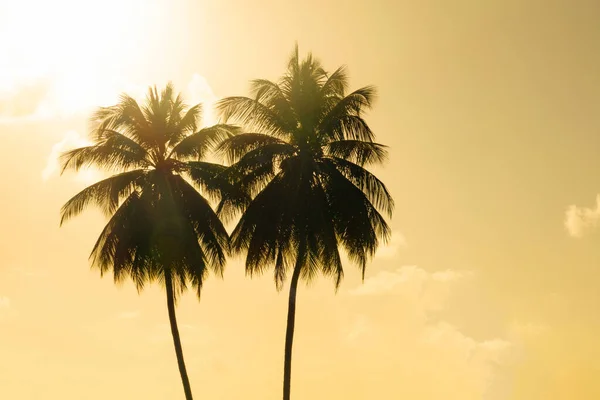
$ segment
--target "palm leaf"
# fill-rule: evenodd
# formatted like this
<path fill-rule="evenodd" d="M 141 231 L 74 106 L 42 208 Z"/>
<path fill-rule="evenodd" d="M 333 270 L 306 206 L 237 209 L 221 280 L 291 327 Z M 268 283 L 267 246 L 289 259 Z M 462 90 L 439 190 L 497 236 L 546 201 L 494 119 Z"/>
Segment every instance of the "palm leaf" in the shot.
<path fill-rule="evenodd" d="M 330 75 L 328 76 L 327 80 L 323 85 L 321 89 L 322 95 L 324 97 L 328 97 L 332 96 L 340 98 L 344 96 L 348 86 L 348 77 L 347 70 L 345 66 L 341 66 L 335 71 Z"/>
<path fill-rule="evenodd" d="M 220 143 L 216 149 L 218 153 L 225 155 L 228 162 L 233 163 L 237 162 L 248 153 L 260 148 L 270 145 L 280 145 L 280 149 L 286 147 L 293 151 L 293 147 L 285 141 L 269 135 L 258 133 L 244 133 L 229 138 Z"/>
<path fill-rule="evenodd" d="M 186 111 L 185 115 L 181 116 L 181 114 L 176 112 L 175 107 L 171 110 L 170 132 L 168 134 L 168 147 L 173 148 L 183 139 L 198 130 L 198 125 L 201 119 L 202 113 L 202 104 L 197 104 Z"/>
<path fill-rule="evenodd" d="M 134 167 L 146 167 L 150 164 L 147 151 L 134 141 L 116 131 L 106 129 L 102 131 L 102 137 L 97 144 L 76 149 L 63 153 L 60 157 L 62 168 L 61 173 L 71 168 L 77 171 L 84 167 L 95 166 L 107 170 L 119 170 L 128 169 Z"/>
<path fill-rule="evenodd" d="M 339 140 L 328 143 L 324 147 L 325 153 L 333 157 L 340 158 L 356 163 L 361 166 L 372 164 L 379 164 L 384 162 L 387 158 L 387 146 L 372 142 L 359 140 Z"/>
<path fill-rule="evenodd" d="M 90 204 L 94 204 L 100 207 L 104 213 L 109 215 L 115 212 L 121 199 L 130 195 L 133 190 L 140 185 L 146 173 L 144 170 L 134 170 L 115 175 L 100 181 L 84 189 L 65 203 L 61 209 L 61 225 L 68 220 L 78 215 Z"/>
<path fill-rule="evenodd" d="M 247 128 L 259 131 L 265 131 L 276 136 L 285 137 L 296 127 L 289 122 L 291 121 L 286 121 L 273 110 L 261 103 L 251 98 L 250 97 L 228 97 L 217 102 L 217 111 L 226 123 L 232 119 L 246 125 Z"/>
<path fill-rule="evenodd" d="M 388 216 L 392 215 L 394 208 L 394 202 L 392 197 L 387 188 L 377 177 L 361 166 L 340 158 L 322 159 L 323 164 L 334 168 L 366 195 L 370 202 L 372 202 L 377 209 L 383 210 Z"/>
<path fill-rule="evenodd" d="M 207 154 L 208 150 L 227 139 L 232 137 L 237 134 L 239 128 L 235 126 L 224 124 L 219 124 L 213 126 L 201 129 L 201 130 L 186 137 L 174 146 L 169 156 L 175 157 L 181 159 L 191 159 L 189 158 L 201 159 Z"/>

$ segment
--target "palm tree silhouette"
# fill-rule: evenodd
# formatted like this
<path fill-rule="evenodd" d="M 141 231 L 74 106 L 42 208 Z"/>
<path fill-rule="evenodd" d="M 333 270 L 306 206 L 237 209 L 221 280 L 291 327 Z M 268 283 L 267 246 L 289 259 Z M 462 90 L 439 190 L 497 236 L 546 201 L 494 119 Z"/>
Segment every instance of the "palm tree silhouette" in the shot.
<path fill-rule="evenodd" d="M 244 124 L 251 133 L 243 133 L 224 140 L 218 147 L 232 165 L 225 174 L 245 196 L 237 196 L 237 205 L 244 211 L 231 236 L 232 252 L 246 252 L 246 270 L 249 275 L 262 272 L 273 265 L 277 290 L 281 289 L 289 268 L 292 267 L 285 345 L 283 400 L 290 400 L 292 346 L 294 331 L 297 285 L 300 278 L 311 281 L 319 272 L 334 278 L 336 291 L 344 274 L 339 248 L 343 248 L 351 261 L 358 264 L 364 273 L 368 258 L 373 256 L 380 240 L 389 238 L 390 230 L 379 210 L 391 217 L 394 202 L 384 184 L 364 167 L 368 165 L 382 163 L 388 155 L 385 146 L 374 142 L 374 135 L 362 116 L 362 111 L 371 107 L 375 89 L 369 85 L 346 95 L 348 80 L 344 66 L 329 75 L 310 54 L 300 62 L 297 45 L 289 61 L 287 72 L 278 83 L 260 79 L 252 81 L 251 97 L 228 97 L 217 103 L 218 110 L 225 122 L 232 119 Z"/>
<path fill-rule="evenodd" d="M 140 292 L 146 283 L 158 281 L 166 287 L 168 312 L 177 360 L 186 398 L 193 399 L 185 365 L 175 312 L 175 306 L 179 295 L 189 286 L 195 289 L 198 297 L 209 269 L 222 276 L 229 244 L 228 234 L 209 202 L 195 187 L 200 187 L 210 199 L 217 201 L 223 188 L 218 176 L 225 168 L 220 165 L 202 161 L 212 146 L 235 133 L 236 128 L 226 125 L 217 125 L 198 130 L 201 114 L 201 104 L 188 109 L 180 95 L 175 96 L 172 85 L 168 84 L 160 93 L 156 87 L 149 89 L 145 104 L 141 106 L 130 96 L 122 95 L 117 105 L 98 109 L 91 120 L 97 125 L 91 134 L 93 145 L 66 152 L 61 157 L 63 170 L 94 166 L 115 174 L 86 188 L 69 200 L 61 209 L 61 224 L 80 213 L 89 205 L 98 205 L 110 219 L 99 236 L 90 256 L 93 265 L 100 269 L 101 275 L 112 270 L 116 284 L 128 277 L 134 281 Z"/>

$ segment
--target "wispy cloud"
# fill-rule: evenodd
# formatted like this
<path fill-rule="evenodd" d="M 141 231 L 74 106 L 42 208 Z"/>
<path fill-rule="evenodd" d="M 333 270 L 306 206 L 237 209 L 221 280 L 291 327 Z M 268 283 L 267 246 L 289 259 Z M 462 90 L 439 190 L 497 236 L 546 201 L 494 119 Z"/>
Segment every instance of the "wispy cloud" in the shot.
<path fill-rule="evenodd" d="M 0 121 L 7 123 L 41 117 L 43 114 L 44 103 L 49 93 L 49 83 L 45 80 L 35 80 L 31 82 L 25 82 L 3 90 L 0 89 Z"/>
<path fill-rule="evenodd" d="M 401 232 L 397 231 L 393 231 L 390 241 L 386 244 L 380 246 L 377 251 L 375 257 L 382 259 L 393 259 L 397 254 L 400 249 L 406 247 L 407 243 L 406 239 Z"/>
<path fill-rule="evenodd" d="M 11 303 L 9 298 L 5 296 L 0 296 L 0 309 L 6 309 L 10 308 L 11 304 Z"/>
<path fill-rule="evenodd" d="M 48 276 L 49 274 L 48 270 L 41 267 L 37 268 L 31 267 L 15 266 L 11 268 L 12 273 L 17 274 L 24 277 L 31 278 L 39 278 Z"/>
<path fill-rule="evenodd" d="M 348 343 L 352 344 L 356 343 L 360 340 L 363 340 L 365 336 L 372 329 L 372 325 L 365 315 L 358 315 L 351 324 L 348 330 L 348 332 L 345 338 Z"/>
<path fill-rule="evenodd" d="M 120 313 L 117 316 L 118 319 L 125 319 L 123 320 L 135 319 L 139 317 L 140 317 L 141 313 L 138 311 L 124 311 Z"/>
<path fill-rule="evenodd" d="M 395 290 L 417 292 L 421 293 L 427 284 L 431 284 L 437 282 L 443 282 L 450 283 L 458 281 L 472 275 L 471 271 L 465 271 L 447 270 L 430 273 L 416 266 L 404 266 L 392 271 L 382 270 L 375 275 L 366 279 L 364 283 L 349 292 L 354 295 L 378 295 L 388 293 Z"/>
<path fill-rule="evenodd" d="M 53 145 L 48 158 L 46 165 L 41 174 L 44 181 L 48 180 L 53 176 L 57 175 L 60 167 L 59 160 L 61 153 L 68 150 L 84 146 L 90 145 L 91 143 L 77 132 L 72 130 L 67 132 L 61 140 Z M 95 181 L 98 177 L 98 173 L 92 169 L 85 170 L 81 170 L 76 176 L 76 179 L 83 182 L 88 183 Z"/>
<path fill-rule="evenodd" d="M 217 99 L 216 95 L 214 93 L 212 88 L 205 77 L 197 73 L 194 73 L 191 80 L 188 84 L 187 87 L 189 98 L 189 102 L 192 106 L 201 102 L 203 106 L 203 125 L 208 126 L 216 124 L 217 120 L 213 110 L 214 105 Z"/>
<path fill-rule="evenodd" d="M 0 296 L 0 322 L 9 320 L 17 316 L 18 312 L 13 306 L 10 298 L 6 296 Z"/>
<path fill-rule="evenodd" d="M 398 381 L 411 377 L 417 381 L 421 379 L 439 381 L 439 386 L 432 391 L 423 392 L 423 398 L 441 398 L 451 390 L 455 398 L 506 399 L 498 396 L 508 392 L 512 383 L 510 368 L 515 345 L 507 332 L 499 332 L 490 338 L 477 339 L 443 318 L 439 311 L 446 308 L 453 293 L 458 290 L 458 284 L 472 284 L 473 273 L 469 271 L 447 270 L 429 272 L 417 266 L 404 266 L 392 271 L 381 271 L 350 292 L 353 296 L 359 296 L 361 305 L 368 302 L 370 309 L 382 308 L 390 312 L 355 315 L 342 330 L 346 344 L 354 347 L 354 351 L 361 351 L 361 357 L 365 365 L 377 365 L 369 362 L 369 352 L 384 348 L 385 355 L 399 376 Z M 386 370 L 382 368 L 381 373 L 385 374 Z M 397 388 L 399 393 L 405 389 Z M 414 391 L 418 388 L 411 386 Z"/>
<path fill-rule="evenodd" d="M 600 221 L 600 195 L 597 195 L 595 207 L 591 208 L 583 207 L 579 207 L 575 205 L 571 205 L 567 208 L 564 223 L 566 229 L 570 237 L 579 238 L 593 231 L 598 225 Z"/>

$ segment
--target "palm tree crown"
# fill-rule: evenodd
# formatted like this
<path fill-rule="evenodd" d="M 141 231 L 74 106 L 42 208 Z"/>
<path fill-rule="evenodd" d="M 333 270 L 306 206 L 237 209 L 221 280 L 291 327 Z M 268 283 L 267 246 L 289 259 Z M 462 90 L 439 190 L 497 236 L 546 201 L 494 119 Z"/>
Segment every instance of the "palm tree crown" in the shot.
<path fill-rule="evenodd" d="M 202 161 L 212 145 L 234 134 L 235 127 L 219 125 L 197 130 L 201 114 L 201 104 L 187 109 L 180 95 L 173 94 L 173 88 L 170 83 L 160 94 L 156 88 L 150 88 L 145 105 L 141 106 L 131 96 L 123 95 L 117 105 L 99 109 L 91 120 L 97 124 L 91 135 L 93 145 L 72 150 L 62 155 L 63 170 L 94 166 L 115 174 L 86 188 L 69 200 L 61 209 L 61 223 L 79 214 L 86 206 L 96 204 L 111 218 L 94 246 L 91 256 L 94 265 L 98 266 L 102 274 L 111 269 L 116 282 L 130 276 L 140 290 L 148 282 L 158 279 L 162 281 L 166 272 L 172 275 L 176 295 L 191 284 L 199 296 L 203 280 L 210 267 L 218 274 L 222 274 L 225 263 L 225 253 L 228 247 L 228 234 L 207 199 L 198 192 L 195 186 L 200 186 L 210 199 L 217 198 L 222 189 L 217 180 L 224 166 Z"/>
<path fill-rule="evenodd" d="M 342 247 L 352 261 L 356 262 L 364 272 L 368 258 L 373 255 L 381 239 L 386 240 L 391 232 L 380 211 L 391 216 L 394 202 L 384 184 L 364 167 L 383 162 L 387 155 L 386 147 L 373 141 L 375 136 L 363 118 L 363 111 L 371 107 L 375 92 L 374 87 L 368 86 L 347 94 L 348 80 L 344 66 L 329 75 L 311 55 L 300 61 L 297 47 L 288 64 L 288 70 L 278 83 L 260 79 L 252 81 L 252 97 L 230 97 L 219 101 L 218 108 L 225 121 L 234 119 L 246 125 L 247 129 L 260 133 L 243 133 L 226 139 L 219 147 L 232 164 L 228 175 L 247 196 L 245 202 L 238 202 L 244 211 L 232 234 L 232 249 L 239 252 L 247 251 L 246 266 L 248 273 L 253 274 L 273 265 L 277 287 L 281 289 L 288 267 L 294 262 L 299 265 L 305 279 L 312 279 L 319 271 L 334 278 L 337 288 L 343 276 L 342 260 L 338 249 Z"/>

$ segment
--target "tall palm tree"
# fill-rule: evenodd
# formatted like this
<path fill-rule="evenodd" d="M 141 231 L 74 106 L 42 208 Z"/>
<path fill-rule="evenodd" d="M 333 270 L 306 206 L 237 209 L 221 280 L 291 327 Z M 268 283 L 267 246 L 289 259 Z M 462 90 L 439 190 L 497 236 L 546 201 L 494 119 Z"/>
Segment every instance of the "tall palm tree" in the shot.
<path fill-rule="evenodd" d="M 80 213 L 89 205 L 98 205 L 110 219 L 99 236 L 90 256 L 93 265 L 99 267 L 101 275 L 111 270 L 116 284 L 128 277 L 134 281 L 140 292 L 147 283 L 158 281 L 166 288 L 168 312 L 177 360 L 186 398 L 192 400 L 192 392 L 186 370 L 176 318 L 175 307 L 179 295 L 189 286 L 194 288 L 199 299 L 202 286 L 209 269 L 222 276 L 229 239 L 228 234 L 208 200 L 196 189 L 200 187 L 209 199 L 217 200 L 223 187 L 217 180 L 224 167 L 220 165 L 202 161 L 212 145 L 234 134 L 236 128 L 225 125 L 216 125 L 199 130 L 201 104 L 188 108 L 180 95 L 175 96 L 172 85 L 168 84 L 160 93 L 156 87 L 149 89 L 145 103 L 141 105 L 129 95 L 122 95 L 117 105 L 101 108 L 91 118 L 95 126 L 91 134 L 93 145 L 69 151 L 60 156 L 64 170 L 93 166 L 115 174 L 86 188 L 69 200 L 61 209 L 61 224 Z"/>
<path fill-rule="evenodd" d="M 364 167 L 382 163 L 387 155 L 386 147 L 373 141 L 374 135 L 362 116 L 362 111 L 371 107 L 375 91 L 371 85 L 347 94 L 348 80 L 345 68 L 341 67 L 331 74 L 325 72 L 318 61 L 309 55 L 301 62 L 297 46 L 289 61 L 287 72 L 277 83 L 261 79 L 252 81 L 251 97 L 229 97 L 218 102 L 218 110 L 225 122 L 232 119 L 244 124 L 251 133 L 243 133 L 226 139 L 218 147 L 232 165 L 225 174 L 250 201 L 240 194 L 236 203 L 244 211 L 231 236 L 232 251 L 246 253 L 246 271 L 251 276 L 273 266 L 276 286 L 280 290 L 290 268 L 292 273 L 290 286 L 285 348 L 283 399 L 290 400 L 292 346 L 294 331 L 297 287 L 299 279 L 311 280 L 319 273 L 333 277 L 337 290 L 343 275 L 342 259 L 338 248 L 343 248 L 350 259 L 362 269 L 363 277 L 367 261 L 374 253 L 380 241 L 389 239 L 390 230 L 380 211 L 391 217 L 394 202 L 384 184 Z"/>

